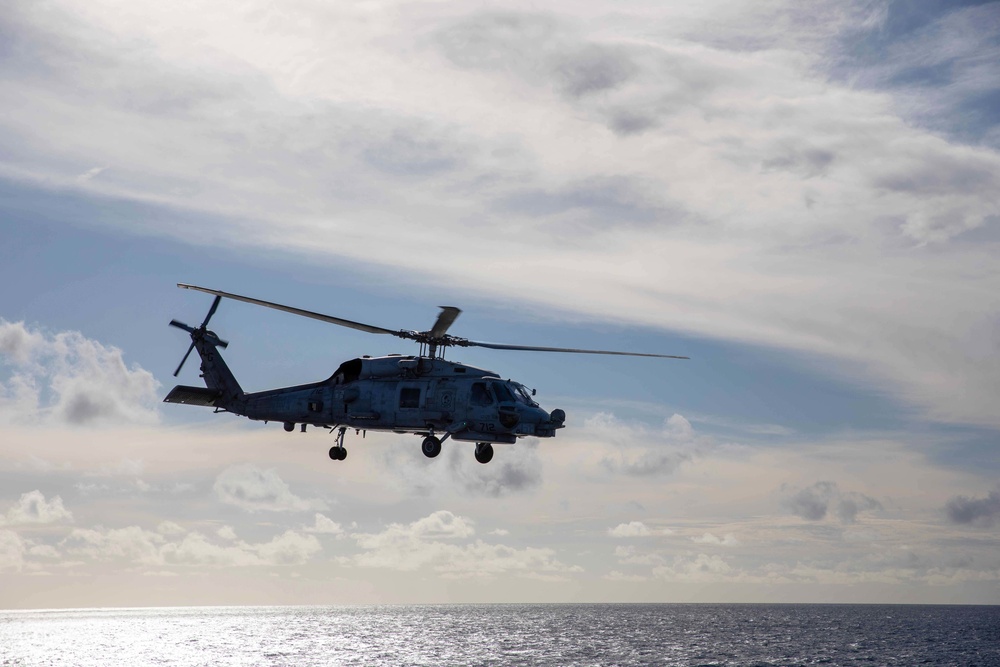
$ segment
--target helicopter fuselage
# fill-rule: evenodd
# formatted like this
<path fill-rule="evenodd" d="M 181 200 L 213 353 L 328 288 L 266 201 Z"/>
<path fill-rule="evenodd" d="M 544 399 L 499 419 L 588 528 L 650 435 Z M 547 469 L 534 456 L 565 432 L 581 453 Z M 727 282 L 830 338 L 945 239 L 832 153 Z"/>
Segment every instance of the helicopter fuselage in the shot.
<path fill-rule="evenodd" d="M 166 402 L 208 406 L 258 421 L 283 423 L 286 431 L 293 431 L 298 424 L 303 431 L 309 425 L 320 427 L 421 434 L 438 444 L 448 438 L 485 444 L 513 444 L 518 437 L 551 437 L 564 426 L 565 414 L 561 409 L 547 412 L 534 401 L 532 392 L 519 383 L 502 379 L 494 372 L 439 358 L 395 355 L 356 358 L 345 362 L 325 381 L 244 394 L 232 376 L 216 347 L 213 333 L 208 336 L 195 344 L 202 359 L 201 369 L 208 388 L 177 386 L 165 397 Z"/>
<path fill-rule="evenodd" d="M 364 430 L 427 434 L 449 434 L 453 440 L 512 444 L 520 436 L 553 437 L 565 418 L 561 411 L 546 412 L 532 399 L 531 392 L 516 382 L 502 380 L 496 373 L 455 362 L 425 357 L 391 355 L 383 357 L 366 357 L 346 361 L 327 381 L 248 394 L 241 400 L 225 409 L 255 420 L 284 422 L 290 431 L 296 423 L 328 427 L 341 426 Z"/>

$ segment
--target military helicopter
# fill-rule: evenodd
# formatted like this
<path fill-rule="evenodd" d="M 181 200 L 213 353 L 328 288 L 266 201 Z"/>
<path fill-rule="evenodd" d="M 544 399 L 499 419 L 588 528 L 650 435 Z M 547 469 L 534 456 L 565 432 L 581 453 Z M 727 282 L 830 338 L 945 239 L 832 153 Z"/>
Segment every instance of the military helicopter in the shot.
<path fill-rule="evenodd" d="M 330 459 L 343 461 L 348 453 L 343 443 L 347 430 L 410 433 L 422 436 L 422 453 L 429 458 L 437 457 L 445 440 L 475 442 L 475 459 L 484 465 L 494 457 L 493 444 L 513 444 L 518 437 L 552 437 L 565 425 L 566 415 L 560 408 L 547 413 L 534 399 L 535 391 L 490 371 L 443 359 L 448 347 L 478 347 L 492 349 L 688 359 L 683 356 L 627 352 L 499 344 L 467 340 L 446 333 L 461 312 L 457 307 L 443 306 L 432 328 L 426 331 L 392 330 L 263 300 L 187 284 L 177 286 L 216 296 L 203 322 L 196 328 L 173 319 L 169 324 L 189 333 L 192 342 L 174 374 L 176 378 L 193 350 L 198 350 L 205 387 L 177 385 L 166 396 L 164 402 L 213 407 L 216 412 L 227 412 L 257 420 L 282 422 L 286 431 L 293 432 L 298 424 L 304 433 L 309 425 L 338 431 L 336 443 L 329 451 Z M 347 360 L 325 381 L 250 393 L 245 393 L 219 352 L 229 345 L 206 327 L 223 298 L 259 305 L 369 333 L 388 335 L 420 343 L 417 356 L 391 355 Z"/>

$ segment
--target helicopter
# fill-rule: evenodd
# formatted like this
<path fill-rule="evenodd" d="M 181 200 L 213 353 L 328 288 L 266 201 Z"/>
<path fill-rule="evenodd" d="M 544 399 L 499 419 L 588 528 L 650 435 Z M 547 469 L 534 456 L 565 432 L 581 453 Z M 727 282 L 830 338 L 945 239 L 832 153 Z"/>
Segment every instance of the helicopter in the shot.
<path fill-rule="evenodd" d="M 257 421 L 281 422 L 288 433 L 311 425 L 337 432 L 336 444 L 328 450 L 330 459 L 344 461 L 348 453 L 343 442 L 349 428 L 356 432 L 381 431 L 422 436 L 421 452 L 430 459 L 439 455 L 446 439 L 475 443 L 475 459 L 484 465 L 494 458 L 493 444 L 512 444 L 522 437 L 550 438 L 565 426 L 566 414 L 562 409 L 544 410 L 534 399 L 536 392 L 515 381 L 504 380 L 495 372 L 443 359 L 448 347 L 478 347 L 491 349 L 687 359 L 683 356 L 644 353 L 516 345 L 472 341 L 446 333 L 462 311 L 454 306 L 442 306 L 434 325 L 427 331 L 392 330 L 259 299 L 178 282 L 178 287 L 216 296 L 203 322 L 196 328 L 173 319 L 169 324 L 190 334 L 191 344 L 174 373 L 176 378 L 194 349 L 202 359 L 200 368 L 206 387 L 177 385 L 168 393 L 163 402 L 210 407 Z M 218 350 L 228 348 L 228 343 L 206 327 L 224 298 L 274 309 L 373 334 L 389 335 L 419 343 L 418 355 L 365 356 L 344 361 L 326 381 L 245 393 Z"/>

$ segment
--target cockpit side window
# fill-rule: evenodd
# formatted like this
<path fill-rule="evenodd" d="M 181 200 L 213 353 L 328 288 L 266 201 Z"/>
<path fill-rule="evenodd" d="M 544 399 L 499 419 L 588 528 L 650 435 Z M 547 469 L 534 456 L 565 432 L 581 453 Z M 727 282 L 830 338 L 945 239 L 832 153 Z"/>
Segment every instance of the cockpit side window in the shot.
<path fill-rule="evenodd" d="M 471 404 L 477 406 L 488 406 L 493 404 L 494 400 L 486 384 L 482 382 L 477 382 L 472 384 L 470 400 Z"/>

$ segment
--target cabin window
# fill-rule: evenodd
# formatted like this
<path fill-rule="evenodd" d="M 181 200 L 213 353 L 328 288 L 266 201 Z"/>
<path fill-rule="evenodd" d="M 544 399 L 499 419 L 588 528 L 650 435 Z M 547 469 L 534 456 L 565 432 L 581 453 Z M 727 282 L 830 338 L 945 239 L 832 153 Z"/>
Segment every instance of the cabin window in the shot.
<path fill-rule="evenodd" d="M 493 397 L 490 392 L 486 384 L 482 382 L 477 382 L 472 384 L 470 400 L 470 403 L 475 406 L 488 406 L 494 403 Z"/>
<path fill-rule="evenodd" d="M 402 387 L 400 393 L 399 408 L 418 408 L 420 399 L 420 389 L 412 387 Z"/>

